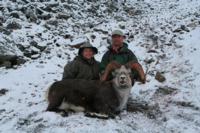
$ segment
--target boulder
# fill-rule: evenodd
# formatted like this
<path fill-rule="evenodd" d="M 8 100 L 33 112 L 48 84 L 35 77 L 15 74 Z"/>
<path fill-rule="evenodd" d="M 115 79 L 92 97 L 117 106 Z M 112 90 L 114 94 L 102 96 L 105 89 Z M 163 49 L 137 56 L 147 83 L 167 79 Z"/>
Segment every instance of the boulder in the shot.
<path fill-rule="evenodd" d="M 23 58 L 15 55 L 0 55 L 0 67 L 12 68 L 14 65 L 18 65 L 22 64 L 26 62 Z"/>
<path fill-rule="evenodd" d="M 6 35 L 10 35 L 12 32 L 12 30 L 2 27 L 0 27 L 0 32 Z"/>
<path fill-rule="evenodd" d="M 53 17 L 49 14 L 44 14 L 36 16 L 40 19 L 45 20 L 51 19 L 49 18 Z"/>
<path fill-rule="evenodd" d="M 36 48 L 32 48 L 30 49 L 26 49 L 24 52 L 24 56 L 29 57 L 27 58 L 32 58 L 34 54 L 35 55 L 37 55 L 41 52 Z M 34 58 L 35 60 L 35 57 Z"/>
<path fill-rule="evenodd" d="M 156 80 L 160 82 L 164 82 L 166 79 L 161 72 L 157 72 L 155 78 Z"/>
<path fill-rule="evenodd" d="M 151 105 L 145 101 L 143 101 L 139 99 L 134 99 L 130 97 L 128 100 L 127 105 L 127 111 L 130 112 L 140 112 L 146 114 L 148 118 L 152 119 L 156 119 L 162 115 L 162 113 L 158 104 Z"/>
<path fill-rule="evenodd" d="M 12 12 L 11 11 L 10 16 L 16 18 L 20 18 L 20 16 L 18 12 Z"/>
<path fill-rule="evenodd" d="M 58 21 L 56 20 L 50 20 L 48 21 L 47 21 L 45 25 L 49 25 L 58 26 Z"/>
<path fill-rule="evenodd" d="M 72 16 L 65 14 L 59 14 L 55 17 L 58 19 L 63 19 L 67 20 Z"/>
<path fill-rule="evenodd" d="M 1 89 L 0 90 L 0 96 L 4 95 L 9 91 L 7 89 L 3 88 Z"/>
<path fill-rule="evenodd" d="M 17 29 L 21 29 L 22 27 L 19 23 L 12 21 L 14 22 L 7 23 L 9 24 L 5 27 L 8 29 L 12 29 L 13 30 Z"/>
<path fill-rule="evenodd" d="M 33 46 L 41 51 L 41 52 L 45 50 L 44 49 L 47 47 L 45 46 L 40 45 L 35 41 L 34 40 L 30 42 L 30 45 Z"/>
<path fill-rule="evenodd" d="M 169 95 L 174 93 L 178 91 L 178 89 L 172 87 L 166 86 L 161 86 L 155 91 L 154 95 Z"/>

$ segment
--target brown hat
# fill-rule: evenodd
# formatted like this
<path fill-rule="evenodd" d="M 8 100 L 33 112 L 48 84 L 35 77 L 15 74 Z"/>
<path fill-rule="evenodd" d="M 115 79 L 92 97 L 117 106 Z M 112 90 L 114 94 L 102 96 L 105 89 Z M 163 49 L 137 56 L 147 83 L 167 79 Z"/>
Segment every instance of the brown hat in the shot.
<path fill-rule="evenodd" d="M 84 44 L 80 46 L 78 53 L 78 55 L 81 55 L 84 49 L 87 48 L 91 48 L 96 55 L 98 52 L 97 48 L 93 46 L 88 42 L 85 42 Z"/>

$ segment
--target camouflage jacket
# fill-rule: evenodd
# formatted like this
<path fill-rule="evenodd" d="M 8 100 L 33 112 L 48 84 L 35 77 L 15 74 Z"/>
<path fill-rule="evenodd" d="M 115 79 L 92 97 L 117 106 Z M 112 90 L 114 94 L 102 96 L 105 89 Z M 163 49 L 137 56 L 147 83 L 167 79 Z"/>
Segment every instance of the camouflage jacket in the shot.
<path fill-rule="evenodd" d="M 99 62 L 97 61 L 93 58 L 91 60 L 87 60 L 83 58 L 83 57 L 79 55 L 80 56 L 75 57 L 75 59 L 71 62 L 67 64 L 64 68 L 63 79 L 83 79 L 94 80 L 98 80 L 99 78 Z"/>

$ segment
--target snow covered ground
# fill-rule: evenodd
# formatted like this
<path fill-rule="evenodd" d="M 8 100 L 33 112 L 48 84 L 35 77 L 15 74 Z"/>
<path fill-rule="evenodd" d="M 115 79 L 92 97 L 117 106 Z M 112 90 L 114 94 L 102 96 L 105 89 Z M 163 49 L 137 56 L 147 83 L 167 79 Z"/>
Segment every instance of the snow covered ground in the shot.
<path fill-rule="evenodd" d="M 103 54 L 106 50 L 108 34 L 102 34 L 102 31 L 92 29 L 86 29 L 86 31 L 79 34 L 73 33 L 77 39 L 71 42 L 69 39 L 64 39 L 58 35 L 56 35 L 59 46 L 54 45 L 47 47 L 51 49 L 49 54 L 43 53 L 40 58 L 34 60 L 30 60 L 21 66 L 11 69 L 0 68 L 0 90 L 4 89 L 9 90 L 3 94 L 0 93 L 0 132 L 5 133 L 53 133 L 57 132 L 62 133 L 70 132 L 94 133 L 106 132 L 113 133 L 117 132 L 128 133 L 200 133 L 200 72 L 198 68 L 200 68 L 200 46 L 199 42 L 200 38 L 200 0 L 145 0 L 141 1 L 127 0 L 130 6 L 138 7 L 142 13 L 133 17 L 128 17 L 121 12 L 120 16 L 126 20 L 117 20 L 109 16 L 109 20 L 100 24 L 94 28 L 110 32 L 114 29 L 122 27 L 127 36 L 127 40 L 129 44 L 129 48 L 134 52 L 147 73 L 147 83 L 143 85 L 137 82 L 132 89 L 132 98 L 145 101 L 150 105 L 158 105 L 162 113 L 151 119 L 144 113 L 140 112 L 133 113 L 129 112 L 123 112 L 117 119 L 104 120 L 86 117 L 81 113 L 72 114 L 68 117 L 61 117 L 60 115 L 50 112 L 45 112 L 47 105 L 45 98 L 45 92 L 49 85 L 55 81 L 61 79 L 64 65 L 75 57 L 77 50 L 71 48 L 66 44 L 71 44 L 83 40 L 82 36 L 87 36 L 94 46 L 98 47 L 99 53 L 95 58 L 100 61 Z M 36 38 L 37 41 L 41 41 L 41 45 L 51 41 L 52 31 L 46 31 L 43 26 L 24 22 L 24 25 L 31 25 L 32 28 L 27 30 L 23 29 L 14 31 L 9 37 L 21 43 L 20 37 L 28 35 L 32 35 L 39 32 L 43 32 L 43 38 L 46 38 L 47 40 Z M 156 72 L 161 72 L 166 78 L 165 82 L 158 82 L 155 78 Z M 163 93 L 159 88 L 167 88 L 171 92 Z M 5 39 L 4 35 L 0 33 L 0 39 Z M 92 39 L 91 35 L 95 35 L 96 39 Z M 29 40 L 25 40 L 24 44 Z M 69 26 L 69 31 L 72 29 Z"/>

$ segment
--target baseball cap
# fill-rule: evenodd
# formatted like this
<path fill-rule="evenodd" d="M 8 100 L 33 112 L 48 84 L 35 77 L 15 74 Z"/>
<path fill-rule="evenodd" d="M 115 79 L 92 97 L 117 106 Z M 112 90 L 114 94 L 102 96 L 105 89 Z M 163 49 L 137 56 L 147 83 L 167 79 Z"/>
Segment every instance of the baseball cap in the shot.
<path fill-rule="evenodd" d="M 112 32 L 112 36 L 115 35 L 125 36 L 124 35 L 124 33 L 120 30 L 115 30 Z"/>

